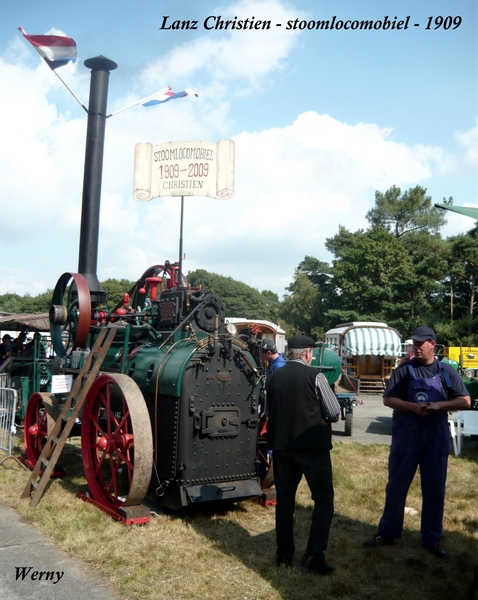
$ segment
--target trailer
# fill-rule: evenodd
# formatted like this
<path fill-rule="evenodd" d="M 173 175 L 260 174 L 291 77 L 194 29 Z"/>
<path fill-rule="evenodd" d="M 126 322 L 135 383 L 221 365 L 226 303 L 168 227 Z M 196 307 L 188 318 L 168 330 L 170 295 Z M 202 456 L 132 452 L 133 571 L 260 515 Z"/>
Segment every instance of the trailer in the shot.
<path fill-rule="evenodd" d="M 360 383 L 360 392 L 365 393 L 383 393 L 387 382 L 402 356 L 402 346 L 400 334 L 393 328 L 382 322 L 372 322 L 358 321 L 339 324 L 325 333 L 325 341 L 330 349 L 335 352 L 341 361 L 344 374 L 358 379 Z"/>

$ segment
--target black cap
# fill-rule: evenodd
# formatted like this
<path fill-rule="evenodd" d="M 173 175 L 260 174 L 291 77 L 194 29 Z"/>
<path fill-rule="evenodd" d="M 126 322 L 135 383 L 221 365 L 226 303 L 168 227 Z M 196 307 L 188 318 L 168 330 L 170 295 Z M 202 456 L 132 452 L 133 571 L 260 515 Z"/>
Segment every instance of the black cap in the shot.
<path fill-rule="evenodd" d="M 5 334 L 4 336 L 3 334 L 2 340 L 9 338 L 7 339 L 11 340 L 12 338 L 9 334 Z"/>
<path fill-rule="evenodd" d="M 273 353 L 277 351 L 274 343 L 273 340 L 267 339 L 268 338 L 261 340 L 261 348 L 263 353 L 265 353 L 269 351 Z"/>
<path fill-rule="evenodd" d="M 296 349 L 315 348 L 316 344 L 314 340 L 308 336 L 302 335 L 296 335 L 291 337 L 288 341 L 288 349 Z"/>
<path fill-rule="evenodd" d="M 430 328 L 425 326 L 421 326 L 416 328 L 414 332 L 412 333 L 411 338 L 416 341 L 422 342 L 426 341 L 431 340 L 436 342 L 436 335 L 434 331 Z"/>

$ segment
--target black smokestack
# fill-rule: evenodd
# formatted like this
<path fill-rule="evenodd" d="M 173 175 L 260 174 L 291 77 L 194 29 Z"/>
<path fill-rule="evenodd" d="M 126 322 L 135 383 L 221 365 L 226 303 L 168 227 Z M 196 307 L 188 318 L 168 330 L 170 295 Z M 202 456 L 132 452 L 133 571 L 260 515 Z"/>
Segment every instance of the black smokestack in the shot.
<path fill-rule="evenodd" d="M 97 275 L 100 205 L 105 132 L 108 89 L 110 71 L 118 68 L 116 63 L 102 56 L 85 60 L 84 65 L 91 70 L 91 76 L 86 144 L 80 237 L 78 272 L 86 277 L 89 287 L 93 307 L 103 304 L 107 301 L 107 294 L 99 282 Z"/>

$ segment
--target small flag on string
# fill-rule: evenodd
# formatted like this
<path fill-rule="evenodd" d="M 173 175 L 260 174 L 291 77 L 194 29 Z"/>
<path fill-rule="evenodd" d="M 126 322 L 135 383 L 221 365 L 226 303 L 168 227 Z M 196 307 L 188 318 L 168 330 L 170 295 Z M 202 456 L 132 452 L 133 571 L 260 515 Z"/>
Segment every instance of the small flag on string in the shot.
<path fill-rule="evenodd" d="M 49 35 L 28 35 L 21 26 L 19 28 L 26 40 L 30 42 L 52 70 L 65 65 L 71 61 L 76 61 L 77 57 L 77 49 L 75 41 L 71 38 L 65 36 Z"/>
<path fill-rule="evenodd" d="M 188 96 L 188 95 L 198 97 L 198 94 L 193 91 L 189 89 L 184 90 L 184 91 L 176 93 L 170 90 L 163 92 L 159 93 L 153 97 L 150 96 L 147 101 L 141 104 L 146 107 L 155 105 L 167 102 L 171 100 L 176 99 L 182 98 Z"/>

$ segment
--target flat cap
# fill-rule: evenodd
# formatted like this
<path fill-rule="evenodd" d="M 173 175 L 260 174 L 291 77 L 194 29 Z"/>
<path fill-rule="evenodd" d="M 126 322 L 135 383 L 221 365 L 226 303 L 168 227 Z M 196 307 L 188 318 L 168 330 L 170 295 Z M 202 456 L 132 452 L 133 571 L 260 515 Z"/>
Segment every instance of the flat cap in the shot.
<path fill-rule="evenodd" d="M 266 338 L 261 340 L 261 348 L 263 353 L 270 351 L 274 353 L 276 350 L 275 344 L 273 340 Z"/>
<path fill-rule="evenodd" d="M 288 349 L 296 349 L 315 348 L 316 344 L 314 340 L 308 336 L 302 335 L 296 335 L 289 338 L 288 343 Z"/>
<path fill-rule="evenodd" d="M 426 341 L 431 340 L 436 342 L 436 335 L 434 331 L 430 328 L 425 326 L 421 326 L 416 328 L 412 334 L 411 338 L 416 341 L 422 342 Z"/>

